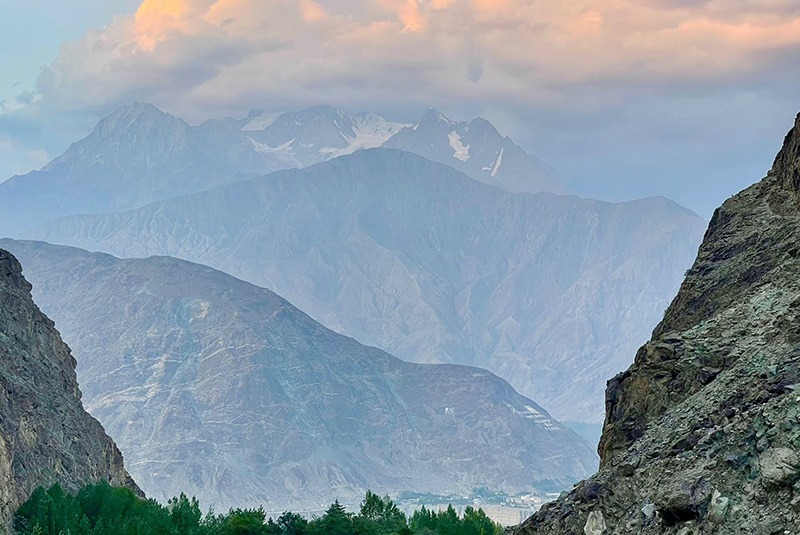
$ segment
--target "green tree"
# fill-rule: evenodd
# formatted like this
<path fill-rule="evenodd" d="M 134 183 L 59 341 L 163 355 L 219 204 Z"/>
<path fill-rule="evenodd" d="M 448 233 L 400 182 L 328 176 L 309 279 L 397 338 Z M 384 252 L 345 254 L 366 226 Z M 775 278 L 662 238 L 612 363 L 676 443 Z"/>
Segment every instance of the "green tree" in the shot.
<path fill-rule="evenodd" d="M 19 509 L 15 517 L 14 526 L 18 533 L 31 533 L 35 532 L 44 534 L 77 533 L 83 516 L 80 506 L 75 497 L 64 492 L 60 484 L 56 483 L 47 490 L 38 487 L 30 497 Z"/>
<path fill-rule="evenodd" d="M 284 512 L 278 519 L 276 523 L 280 531 L 279 530 L 280 535 L 306 535 L 308 528 L 308 522 L 305 518 L 298 514 L 290 512 Z"/>
<path fill-rule="evenodd" d="M 502 527 L 490 519 L 482 509 L 475 510 L 473 507 L 466 507 L 462 523 L 462 533 L 465 535 L 494 535 L 502 533 Z"/>
<path fill-rule="evenodd" d="M 202 515 L 200 508 L 199 501 L 194 497 L 190 499 L 182 492 L 179 497 L 175 497 L 169 500 L 167 506 L 176 534 L 181 535 L 196 535 L 199 531 L 199 526 Z"/>
<path fill-rule="evenodd" d="M 227 515 L 221 515 L 215 516 L 211 513 L 202 523 L 204 530 L 200 533 L 211 535 L 277 535 L 281 533 L 279 526 L 275 523 L 266 519 L 266 514 L 262 507 L 257 509 L 231 509 Z"/>
<path fill-rule="evenodd" d="M 436 532 L 440 535 L 460 535 L 461 521 L 457 513 L 452 505 L 448 505 L 447 509 L 438 513 L 437 516 L 437 521 Z"/>
<path fill-rule="evenodd" d="M 423 506 L 413 513 L 409 522 L 409 526 L 414 533 L 435 533 L 438 525 L 438 520 L 435 513 Z"/>
<path fill-rule="evenodd" d="M 405 515 L 388 496 L 381 497 L 368 490 L 365 497 L 361 504 L 359 514 L 354 520 L 355 531 L 360 534 L 366 534 L 389 535 L 397 533 L 403 528 L 407 526 L 407 521 Z"/>
<path fill-rule="evenodd" d="M 353 535 L 353 526 L 352 515 L 346 512 L 345 508 L 336 500 L 326 511 L 322 517 L 313 521 L 309 526 L 309 531 L 311 535 Z"/>

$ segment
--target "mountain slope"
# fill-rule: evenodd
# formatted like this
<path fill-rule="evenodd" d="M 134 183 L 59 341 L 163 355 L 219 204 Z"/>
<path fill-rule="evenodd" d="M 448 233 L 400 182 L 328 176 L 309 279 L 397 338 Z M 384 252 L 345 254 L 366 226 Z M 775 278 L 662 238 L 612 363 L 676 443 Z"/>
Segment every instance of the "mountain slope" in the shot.
<path fill-rule="evenodd" d="M 560 194 L 566 191 L 554 169 L 537 158 L 528 154 L 507 137 L 501 136 L 491 123 L 479 117 L 468 122 L 452 121 L 436 110 L 427 111 L 417 123 L 401 130 L 382 146 L 414 153 L 431 160 L 452 166 L 475 179 L 514 192 L 534 193 L 544 191 Z"/>
<path fill-rule="evenodd" d="M 113 215 L 68 218 L 31 232 L 30 237 L 128 256 L 166 254 L 201 262 L 278 292 L 328 327 L 411 361 L 467 363 L 484 367 L 509 380 L 516 389 L 544 404 L 556 417 L 564 420 L 601 421 L 604 379 L 627 366 L 629 354 L 639 345 L 661 314 L 696 249 L 704 224 L 698 216 L 662 198 L 615 204 L 547 194 L 512 194 L 471 179 L 455 170 L 408 153 L 375 148 L 301 170 L 286 171 Z"/>
<path fill-rule="evenodd" d="M 203 266 L 165 257 L 131 260 L 39 243 L 1 241 L 24 260 L 38 296 L 75 348 L 88 408 L 105 424 L 125 452 L 131 471 L 150 496 L 163 499 L 184 490 L 219 510 L 232 506 L 263 505 L 276 510 L 288 507 L 318 507 L 336 499 L 356 502 L 367 488 L 377 491 L 467 492 L 480 486 L 515 492 L 554 482 L 565 487 L 594 468 L 593 450 L 531 401 L 517 394 L 506 382 L 483 370 L 459 366 L 410 364 L 329 331 L 273 293 Z"/>
<path fill-rule="evenodd" d="M 41 170 L 14 177 L 0 185 L 0 237 L 13 235 L 29 227 L 61 216 L 82 213 L 98 213 L 133 208 L 153 201 L 200 190 L 232 180 L 239 173 L 261 173 L 283 168 L 278 162 L 263 158 L 253 150 L 252 145 L 241 133 L 226 127 L 221 121 L 210 121 L 196 128 L 148 104 L 134 104 L 122 108 L 100 121 L 89 136 L 71 145 L 65 152 Z"/>
<path fill-rule="evenodd" d="M 41 313 L 31 299 L 31 287 L 21 274 L 21 266 L 15 258 L 4 250 L 0 252 L 0 530 L 9 528 L 13 514 L 37 486 L 49 486 L 57 481 L 72 492 L 89 483 L 105 481 L 139 490 L 124 469 L 121 454 L 99 423 L 84 411 L 75 373 L 75 361 L 50 320 Z"/>
<path fill-rule="evenodd" d="M 726 201 L 713 216 L 694 265 L 650 341 L 638 351 L 634 365 L 608 383 L 606 424 L 600 446 L 602 465 L 600 472 L 566 497 L 543 509 L 516 532 L 523 534 L 598 533 L 639 533 L 770 534 L 797 533 L 800 528 L 800 412 L 798 408 L 800 380 L 800 262 L 797 255 L 800 227 L 800 115 L 766 178 Z"/>

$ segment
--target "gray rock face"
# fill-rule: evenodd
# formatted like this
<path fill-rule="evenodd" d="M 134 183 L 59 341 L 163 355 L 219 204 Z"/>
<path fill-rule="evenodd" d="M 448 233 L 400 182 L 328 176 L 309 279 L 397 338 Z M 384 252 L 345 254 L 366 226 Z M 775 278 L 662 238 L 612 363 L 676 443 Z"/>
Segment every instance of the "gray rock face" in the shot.
<path fill-rule="evenodd" d="M 566 192 L 555 170 L 547 164 L 527 153 L 507 137 L 501 136 L 491 123 L 479 117 L 468 122 L 452 121 L 436 110 L 430 109 L 415 125 L 404 128 L 388 140 L 383 146 L 415 153 L 431 160 L 449 165 L 482 182 L 500 187 L 508 191 L 534 193 L 544 191 L 561 194 Z"/>
<path fill-rule="evenodd" d="M 105 481 L 139 490 L 124 468 L 121 454 L 100 424 L 84 411 L 75 372 L 75 361 L 50 320 L 42 314 L 33 302 L 30 293 L 31 287 L 23 277 L 19 263 L 6 251 L 0 249 L 0 530 L 9 528 L 13 514 L 35 488 L 59 482 L 68 490 L 75 491 L 86 484 Z"/>
<path fill-rule="evenodd" d="M 518 391 L 541 402 L 560 420 L 602 421 L 604 380 L 628 366 L 629 357 L 661 316 L 699 244 L 705 223 L 698 216 L 661 197 L 617 204 L 546 194 L 514 194 L 477 182 L 453 169 L 404 152 L 375 148 L 301 170 L 286 171 L 113 215 L 67 218 L 31 232 L 28 237 L 103 251 L 127 257 L 166 254 L 201 262 L 278 292 L 326 326 L 410 361 L 460 363 L 484 367 L 509 380 Z"/>
<path fill-rule="evenodd" d="M 800 478 L 800 459 L 797 453 L 794 449 L 782 447 L 768 449 L 759 458 L 759 466 L 761 473 L 761 482 L 769 489 L 779 489 L 782 487 L 789 487 Z"/>
<path fill-rule="evenodd" d="M 800 494 L 798 456 L 800 445 L 800 257 L 800 115 L 766 178 L 725 202 L 714 214 L 695 262 L 674 301 L 648 343 L 640 349 L 631 368 L 608 382 L 606 424 L 600 445 L 601 471 L 568 495 L 544 508 L 517 530 L 517 534 L 555 534 L 578 532 L 593 511 L 602 511 L 610 534 L 701 533 L 705 534 L 796 533 L 800 530 Z M 651 501 L 655 512 L 650 516 L 641 513 Z"/>
<path fill-rule="evenodd" d="M 218 509 L 263 505 L 272 509 L 321 507 L 335 499 L 357 502 L 367 488 L 377 492 L 468 492 L 480 486 L 516 492 L 543 484 L 569 485 L 596 467 L 593 449 L 498 377 L 484 370 L 454 365 L 425 365 L 408 363 L 327 330 L 275 294 L 206 267 L 166 257 L 123 261 L 106 255 L 38 243 L 2 241 L 23 259 L 36 294 L 76 351 L 87 406 L 121 445 L 133 475 L 150 496 L 163 499 L 184 490 Z"/>

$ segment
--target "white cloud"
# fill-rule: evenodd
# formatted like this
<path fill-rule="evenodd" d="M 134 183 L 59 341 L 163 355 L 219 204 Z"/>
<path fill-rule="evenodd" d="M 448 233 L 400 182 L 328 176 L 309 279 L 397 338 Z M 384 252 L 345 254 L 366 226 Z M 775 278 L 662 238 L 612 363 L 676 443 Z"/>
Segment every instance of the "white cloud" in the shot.
<path fill-rule="evenodd" d="M 26 173 L 32 169 L 44 166 L 51 158 L 44 150 L 38 149 L 27 149 L 21 146 L 13 139 L 6 137 L 0 137 L 0 159 L 8 173 L 8 177 Z M 0 183 L 4 180 L 0 178 Z"/>
<path fill-rule="evenodd" d="M 145 0 L 135 16 L 117 18 L 112 24 L 64 47 L 37 82 L 44 105 L 63 110 L 119 104 L 134 99 L 153 101 L 191 118 L 254 105 L 286 107 L 312 102 L 369 105 L 471 102 L 483 105 L 502 103 L 529 109 L 562 107 L 574 111 L 576 95 L 592 94 L 579 105 L 592 109 L 617 106 L 638 91 L 678 91 L 741 80 L 748 85 L 784 66 L 768 58 L 791 60 L 800 46 L 800 10 L 787 0 L 749 0 L 732 8 L 724 1 L 606 0 L 546 1 L 528 0 L 299 0 Z"/>

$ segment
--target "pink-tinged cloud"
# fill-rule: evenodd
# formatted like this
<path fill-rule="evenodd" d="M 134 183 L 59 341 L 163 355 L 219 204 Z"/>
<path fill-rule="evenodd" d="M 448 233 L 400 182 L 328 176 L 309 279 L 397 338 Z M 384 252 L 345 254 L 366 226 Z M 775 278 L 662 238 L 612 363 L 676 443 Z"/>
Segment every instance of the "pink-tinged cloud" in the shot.
<path fill-rule="evenodd" d="M 120 103 L 133 99 L 150 100 L 197 119 L 209 105 L 235 110 L 266 103 L 279 107 L 315 102 L 329 102 L 342 105 L 421 104 L 464 101 L 487 104 L 497 102 L 530 109 L 544 106 L 574 108 L 577 95 L 592 94 L 582 107 L 613 106 L 623 103 L 631 91 L 685 91 L 695 83 L 707 88 L 737 80 L 750 86 L 771 70 L 780 69 L 800 50 L 800 8 L 795 0 L 748 0 L 734 3 L 706 0 L 272 0 L 145 0 L 133 17 L 121 17 L 106 28 L 88 33 L 83 39 L 63 46 L 57 58 L 38 80 L 42 105 L 66 108 Z"/>

